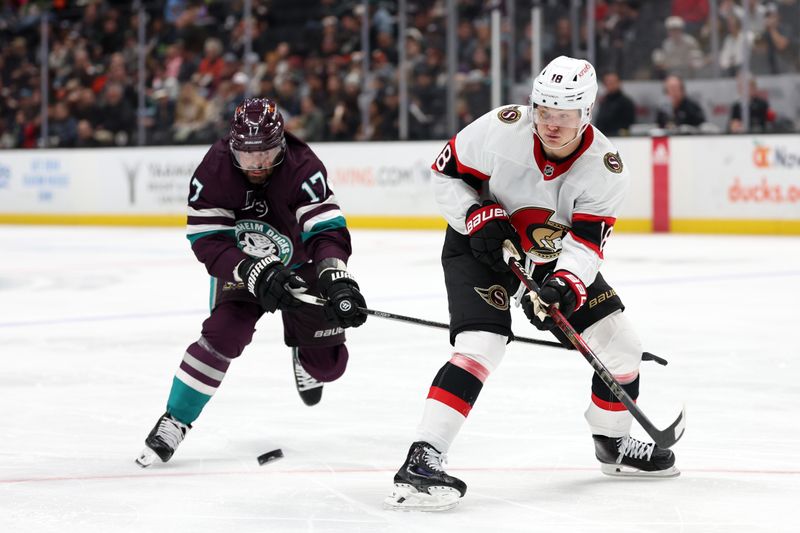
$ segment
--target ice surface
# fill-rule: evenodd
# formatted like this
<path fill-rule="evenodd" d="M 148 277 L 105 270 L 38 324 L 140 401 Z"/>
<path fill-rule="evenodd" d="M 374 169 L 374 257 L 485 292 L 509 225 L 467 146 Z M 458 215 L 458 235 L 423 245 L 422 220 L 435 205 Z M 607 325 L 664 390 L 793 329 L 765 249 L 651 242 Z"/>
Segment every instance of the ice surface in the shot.
<path fill-rule="evenodd" d="M 492 375 L 449 455 L 449 471 L 468 482 L 468 495 L 454 511 L 437 514 L 389 512 L 381 506 L 414 433 L 431 379 L 450 354 L 446 331 L 371 318 L 364 327 L 349 332 L 350 366 L 342 379 L 326 386 L 320 406 L 305 407 L 294 390 L 290 351 L 283 345 L 279 318 L 265 317 L 245 354 L 232 364 L 224 383 L 170 463 L 144 470 L 133 464 L 144 438 L 164 408 L 171 380 L 186 347 L 197 338 L 207 312 L 208 278 L 202 265 L 196 262 L 180 229 L 0 227 L 0 532 L 76 531 L 87 532 L 143 531 L 486 532 L 709 532 L 796 531 L 800 522 L 800 351 L 798 344 L 800 277 L 800 238 L 615 235 L 607 247 L 603 275 L 620 293 L 647 349 L 670 360 L 669 367 L 644 362 L 640 406 L 655 424 L 664 428 L 687 405 L 688 431 L 675 448 L 682 477 L 669 480 L 614 479 L 600 474 L 583 414 L 588 401 L 591 368 L 576 352 L 511 344 L 501 367 Z M 355 231 L 351 268 L 372 308 L 446 322 L 447 308 L 439 262 L 442 233 Z M 515 308 L 515 331 L 522 335 L 541 336 Z M 260 467 L 255 457 L 280 446 L 286 457 Z"/>

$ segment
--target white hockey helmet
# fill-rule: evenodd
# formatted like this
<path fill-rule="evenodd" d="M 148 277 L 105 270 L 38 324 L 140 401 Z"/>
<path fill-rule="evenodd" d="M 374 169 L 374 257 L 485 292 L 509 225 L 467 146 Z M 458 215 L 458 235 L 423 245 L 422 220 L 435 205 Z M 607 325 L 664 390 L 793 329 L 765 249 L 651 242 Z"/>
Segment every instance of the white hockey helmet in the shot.
<path fill-rule="evenodd" d="M 591 121 L 591 114 L 598 90 L 597 77 L 594 67 L 588 61 L 560 55 L 549 63 L 534 80 L 530 100 L 530 106 L 531 116 L 535 122 L 535 107 L 542 106 L 555 109 L 570 110 L 575 109 L 580 111 L 579 136 L 585 129 Z"/>

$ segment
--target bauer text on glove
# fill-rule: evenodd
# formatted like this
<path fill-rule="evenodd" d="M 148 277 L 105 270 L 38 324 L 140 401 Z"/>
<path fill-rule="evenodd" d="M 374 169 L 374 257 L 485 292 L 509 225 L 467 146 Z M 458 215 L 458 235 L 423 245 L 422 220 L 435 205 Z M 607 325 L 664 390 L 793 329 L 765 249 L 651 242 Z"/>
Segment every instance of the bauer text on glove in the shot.
<path fill-rule="evenodd" d="M 466 216 L 465 225 L 470 238 L 470 245 L 473 255 L 481 262 L 500 272 L 508 272 L 509 268 L 503 256 L 503 243 L 508 239 L 520 250 L 519 238 L 515 230 L 509 221 L 508 213 L 497 203 L 487 199 L 480 207 L 476 204 L 469 208 Z"/>

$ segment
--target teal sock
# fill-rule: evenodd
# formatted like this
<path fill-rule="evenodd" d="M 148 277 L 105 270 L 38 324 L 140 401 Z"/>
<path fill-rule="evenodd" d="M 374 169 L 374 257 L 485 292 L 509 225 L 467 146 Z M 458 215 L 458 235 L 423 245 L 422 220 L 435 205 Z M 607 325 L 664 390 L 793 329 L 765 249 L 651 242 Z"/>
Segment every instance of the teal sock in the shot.
<path fill-rule="evenodd" d="M 174 377 L 167 405 L 167 411 L 175 418 L 179 421 L 185 424 L 190 424 L 196 420 L 199 416 L 206 403 L 211 399 L 210 395 L 204 394 L 190 387 L 181 381 L 176 377 Z"/>

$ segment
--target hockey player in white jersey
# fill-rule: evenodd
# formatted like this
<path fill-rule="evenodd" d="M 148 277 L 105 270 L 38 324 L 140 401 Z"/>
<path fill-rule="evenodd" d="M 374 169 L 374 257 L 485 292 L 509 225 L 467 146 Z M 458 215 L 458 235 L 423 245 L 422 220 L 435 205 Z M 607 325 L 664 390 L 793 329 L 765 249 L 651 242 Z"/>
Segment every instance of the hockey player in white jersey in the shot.
<path fill-rule="evenodd" d="M 442 257 L 450 313 L 451 357 L 435 376 L 426 400 L 423 416 L 405 462 L 394 477 L 394 491 L 385 501 L 386 507 L 403 510 L 444 510 L 455 506 L 466 491 L 466 483 L 444 472 L 443 459 L 474 404 L 487 378 L 501 362 L 511 333 L 510 301 L 516 292 L 527 317 L 539 330 L 548 330 L 567 343 L 548 315 L 549 306 L 558 307 L 634 400 L 638 397 L 642 348 L 638 336 L 624 314 L 621 299 L 599 274 L 604 249 L 629 186 L 628 170 L 611 142 L 590 123 L 597 90 L 596 72 L 588 61 L 561 56 L 549 63 L 534 80 L 529 106 L 511 105 L 492 110 L 466 127 L 447 143 L 431 167 L 437 202 L 448 223 Z M 670 478 L 679 474 L 672 451 L 630 437 L 632 416 L 597 376 L 593 375 L 589 405 L 585 413 L 602 473 Z M 509 239 L 524 253 L 533 277 L 541 288 L 540 293 L 519 293 L 519 282 L 503 259 L 502 244 Z"/>

